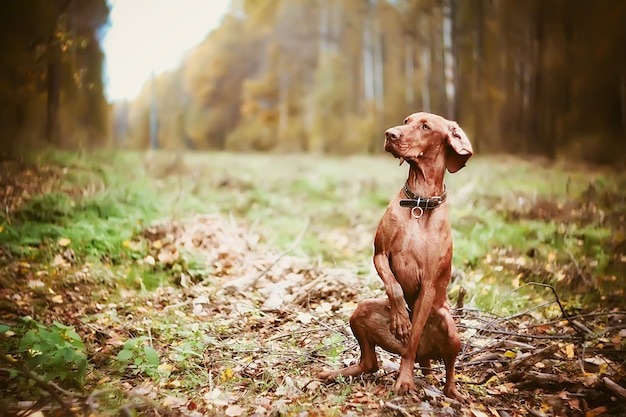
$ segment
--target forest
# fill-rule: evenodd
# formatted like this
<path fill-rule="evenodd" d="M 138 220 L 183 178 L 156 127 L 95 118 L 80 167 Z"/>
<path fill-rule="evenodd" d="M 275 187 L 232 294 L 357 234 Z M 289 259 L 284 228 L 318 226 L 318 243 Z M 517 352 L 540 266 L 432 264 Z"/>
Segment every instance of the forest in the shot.
<path fill-rule="evenodd" d="M 177 71 L 159 75 L 155 82 L 147 83 L 139 99 L 117 108 L 115 137 L 120 145 L 143 148 L 150 146 L 150 112 L 157 112 L 158 131 L 154 131 L 155 146 L 177 149 L 218 149 L 290 152 L 295 151 L 348 154 L 380 152 L 380 132 L 417 110 L 431 111 L 459 121 L 473 139 L 478 152 L 505 152 L 581 158 L 604 163 L 622 154 L 626 125 L 626 64 L 621 51 L 626 44 L 625 5 L 617 1 L 599 0 L 591 7 L 584 1 L 553 0 L 547 1 L 443 1 L 279 0 L 234 2 L 232 13 L 194 50 Z"/>
<path fill-rule="evenodd" d="M 380 153 L 380 132 L 417 110 L 434 112 L 458 121 L 473 139 L 478 152 L 534 154 L 555 158 L 578 158 L 602 163 L 622 159 L 626 126 L 626 65 L 624 56 L 626 4 L 613 0 L 584 1 L 428 0 L 383 1 L 379 0 L 235 0 L 221 24 L 174 70 L 146 83 L 140 96 L 130 102 L 106 103 L 103 93 L 102 55 L 97 40 L 106 27 L 108 9 L 104 0 L 42 2 L 29 0 L 4 5 L 1 61 L 2 143 L 14 147 L 26 147 L 42 138 L 66 148 L 103 145 L 135 149 L 160 148 L 333 153 Z"/>
<path fill-rule="evenodd" d="M 104 0 L 19 0 L 0 4 L 0 415 L 27 417 L 186 416 L 347 416 L 600 417 L 624 416 L 626 393 L 626 79 L 626 1 L 607 0 L 233 0 L 221 23 L 170 72 L 155 74 L 132 101 L 107 101 L 102 39 L 108 28 L 112 4 Z M 454 370 L 459 398 L 444 395 L 445 370 L 441 361 L 413 367 L 416 390 L 400 396 L 394 391 L 400 356 L 381 351 L 376 373 L 322 382 L 320 372 L 357 363 L 360 349 L 350 328 L 350 316 L 364 299 L 388 296 L 372 262 L 375 229 L 389 202 L 407 180 L 407 168 L 383 150 L 384 131 L 415 111 L 434 112 L 459 123 L 475 153 L 460 172 L 444 176 L 454 249 L 447 300 L 462 342 Z"/>

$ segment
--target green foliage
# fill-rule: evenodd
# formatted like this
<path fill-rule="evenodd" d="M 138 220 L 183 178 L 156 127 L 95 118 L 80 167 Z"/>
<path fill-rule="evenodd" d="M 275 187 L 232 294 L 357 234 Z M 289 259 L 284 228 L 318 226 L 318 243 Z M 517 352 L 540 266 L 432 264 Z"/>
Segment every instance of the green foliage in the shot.
<path fill-rule="evenodd" d="M 145 374 L 154 378 L 158 377 L 158 369 L 160 362 L 160 355 L 150 344 L 150 339 L 146 336 L 128 339 L 124 344 L 122 350 L 119 351 L 116 357 L 116 361 L 120 372 L 124 372 L 129 371 L 133 374 Z"/>
<path fill-rule="evenodd" d="M 15 326 L 0 325 L 0 344 L 10 361 L 18 363 L 48 381 L 59 380 L 77 386 L 82 386 L 85 381 L 88 362 L 84 343 L 72 326 L 66 326 L 56 321 L 52 325 L 48 326 L 39 323 L 28 317 L 20 319 Z"/>
<path fill-rule="evenodd" d="M 74 201 L 66 194 L 58 192 L 52 192 L 35 196 L 24 204 L 16 214 L 16 218 L 20 221 L 25 222 L 54 223 L 61 222 L 73 211 L 75 205 Z"/>
<path fill-rule="evenodd" d="M 476 283 L 459 282 L 473 289 L 472 303 L 481 308 L 490 310 L 497 304 L 504 314 L 553 299 L 552 294 L 540 288 L 523 288 L 512 293 L 508 292 L 531 281 L 554 285 L 559 294 L 574 305 L 583 296 L 588 307 L 596 303 L 621 297 L 619 287 L 624 285 L 619 268 L 622 264 L 616 251 L 623 239 L 623 229 L 617 220 L 623 211 L 623 198 L 615 190 L 621 180 L 598 172 L 582 177 L 575 171 L 517 165 L 516 173 L 499 176 L 506 163 L 490 165 L 488 174 L 481 171 L 486 168 L 479 161 L 467 170 L 477 182 L 469 203 L 451 206 L 451 212 L 454 242 L 454 264 L 457 268 L 474 271 Z"/>
<path fill-rule="evenodd" d="M 104 257 L 107 263 L 118 264 L 134 255 L 125 244 L 137 230 L 143 220 L 148 220 L 154 216 L 155 207 L 159 206 L 158 197 L 138 179 L 134 180 L 136 187 L 125 187 L 121 185 L 128 179 L 123 176 L 112 175 L 111 169 L 103 169 L 95 164 L 99 162 L 79 155 L 59 153 L 45 154 L 41 157 L 53 163 L 59 162 L 82 169 L 77 171 L 71 170 L 64 180 L 63 191 L 45 192 L 28 199 L 12 213 L 0 213 L 0 221 L 3 231 L 0 235 L 0 243 L 16 256 L 26 255 L 36 259 L 49 259 L 55 252 L 62 251 L 57 242 L 60 238 L 70 239 L 71 243 L 69 247 L 80 260 Z"/>
<path fill-rule="evenodd" d="M 125 287 L 137 289 L 143 291 L 152 291 L 161 286 L 165 285 L 168 281 L 168 275 L 162 268 L 158 269 L 150 268 L 139 265 L 132 265 L 127 270 L 124 281 Z"/>
<path fill-rule="evenodd" d="M 346 349 L 345 338 L 342 334 L 338 333 L 333 333 L 331 336 L 323 338 L 321 344 L 317 346 L 317 348 L 322 356 L 323 354 L 327 359 L 327 361 L 333 364 L 338 364 L 339 360 Z"/>

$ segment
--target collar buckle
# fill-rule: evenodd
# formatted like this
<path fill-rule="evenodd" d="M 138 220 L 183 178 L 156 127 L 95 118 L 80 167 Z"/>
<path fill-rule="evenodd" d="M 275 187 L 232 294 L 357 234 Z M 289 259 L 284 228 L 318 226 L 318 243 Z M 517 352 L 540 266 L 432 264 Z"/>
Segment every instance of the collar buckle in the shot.
<path fill-rule="evenodd" d="M 408 183 L 405 183 L 404 188 L 404 193 L 408 199 L 401 199 L 399 202 L 400 206 L 411 208 L 411 213 L 412 217 L 418 219 L 424 215 L 425 210 L 434 210 L 446 201 L 447 190 L 444 183 L 444 188 L 442 194 L 438 196 L 433 196 L 425 198 L 417 195 L 409 188 Z"/>

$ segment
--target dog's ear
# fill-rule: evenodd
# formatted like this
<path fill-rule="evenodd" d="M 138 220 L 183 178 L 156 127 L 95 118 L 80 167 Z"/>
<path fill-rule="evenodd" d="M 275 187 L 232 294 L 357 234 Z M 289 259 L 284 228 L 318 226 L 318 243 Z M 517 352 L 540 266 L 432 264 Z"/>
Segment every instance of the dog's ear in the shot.
<path fill-rule="evenodd" d="M 466 134 L 456 123 L 453 122 L 449 124 L 447 139 L 448 145 L 446 151 L 446 167 L 449 172 L 453 173 L 464 167 L 468 159 L 472 156 L 473 152 L 472 146 Z"/>

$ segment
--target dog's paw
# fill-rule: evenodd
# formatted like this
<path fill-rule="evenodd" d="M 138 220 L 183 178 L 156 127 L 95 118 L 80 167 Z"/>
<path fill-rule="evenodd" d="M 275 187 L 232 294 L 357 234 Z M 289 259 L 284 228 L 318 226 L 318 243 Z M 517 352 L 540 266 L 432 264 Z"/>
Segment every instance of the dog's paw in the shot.
<path fill-rule="evenodd" d="M 411 393 L 416 391 L 415 385 L 412 383 L 406 383 L 408 384 L 403 383 L 399 383 L 397 382 L 394 388 L 395 392 L 398 394 L 403 395 Z"/>
<path fill-rule="evenodd" d="M 394 388 L 395 392 L 402 395 L 407 394 L 411 392 L 415 392 L 416 388 L 412 378 L 410 380 L 406 380 L 400 375 L 397 380 Z"/>
<path fill-rule="evenodd" d="M 320 372 L 317 377 L 319 379 L 323 381 L 329 382 L 333 382 L 337 377 L 337 375 L 340 373 L 336 370 L 327 370 Z"/>
<path fill-rule="evenodd" d="M 449 398 L 453 399 L 465 405 L 468 401 L 468 399 L 459 392 L 454 386 L 450 387 L 445 386 L 444 391 L 444 395 Z"/>
<path fill-rule="evenodd" d="M 409 337 L 411 330 L 411 322 L 408 314 L 399 313 L 399 314 L 392 315 L 390 322 L 390 330 L 392 334 L 396 337 L 396 339 L 405 344 Z"/>

